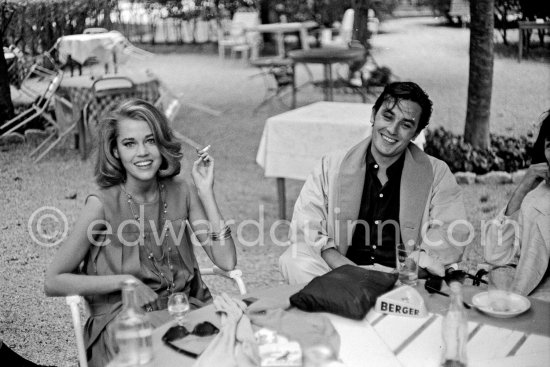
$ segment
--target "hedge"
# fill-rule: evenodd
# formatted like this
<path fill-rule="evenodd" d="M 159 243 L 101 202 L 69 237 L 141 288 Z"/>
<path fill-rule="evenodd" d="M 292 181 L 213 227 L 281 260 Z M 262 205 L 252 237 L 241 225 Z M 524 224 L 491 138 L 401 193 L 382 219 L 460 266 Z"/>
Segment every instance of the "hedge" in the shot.
<path fill-rule="evenodd" d="M 432 130 L 426 130 L 426 139 L 425 152 L 446 162 L 450 168 L 452 172 L 473 172 L 477 174 L 483 174 L 492 171 L 499 171 L 514 172 L 528 167 L 530 163 L 530 157 L 534 141 L 533 135 L 516 138 L 493 134 L 490 135 L 490 147 L 487 149 L 479 149 L 464 141 L 463 136 L 454 134 L 441 127 Z"/>

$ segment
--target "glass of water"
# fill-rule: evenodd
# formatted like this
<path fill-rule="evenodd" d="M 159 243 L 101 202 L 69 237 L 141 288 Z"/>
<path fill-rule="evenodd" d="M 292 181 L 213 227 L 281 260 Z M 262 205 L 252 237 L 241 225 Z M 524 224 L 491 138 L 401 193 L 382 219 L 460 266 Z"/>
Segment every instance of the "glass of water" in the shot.
<path fill-rule="evenodd" d="M 493 267 L 489 272 L 488 277 L 488 294 L 491 308 L 495 311 L 502 312 L 510 311 L 511 304 L 510 303 L 510 295 L 515 274 L 515 267 L 508 265 L 507 265 Z"/>
<path fill-rule="evenodd" d="M 172 294 L 169 298 L 168 303 L 168 311 L 171 316 L 176 320 L 179 326 L 184 326 L 185 319 L 188 312 L 190 308 L 189 300 L 186 294 L 181 292 L 177 292 Z"/>
<path fill-rule="evenodd" d="M 418 261 L 419 251 L 413 252 L 414 248 L 409 249 L 402 245 L 400 246 L 396 246 L 396 269 L 398 273 L 398 279 L 401 284 L 406 285 L 412 286 L 416 286 L 418 281 Z"/>

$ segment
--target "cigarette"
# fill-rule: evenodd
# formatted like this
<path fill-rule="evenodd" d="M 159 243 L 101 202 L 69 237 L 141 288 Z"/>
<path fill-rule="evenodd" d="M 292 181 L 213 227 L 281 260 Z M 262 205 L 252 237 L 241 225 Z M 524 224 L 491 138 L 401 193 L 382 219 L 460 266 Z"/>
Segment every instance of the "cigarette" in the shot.
<path fill-rule="evenodd" d="M 205 153 L 210 149 L 211 145 L 208 145 L 202 149 L 198 150 L 197 148 L 197 153 Z"/>

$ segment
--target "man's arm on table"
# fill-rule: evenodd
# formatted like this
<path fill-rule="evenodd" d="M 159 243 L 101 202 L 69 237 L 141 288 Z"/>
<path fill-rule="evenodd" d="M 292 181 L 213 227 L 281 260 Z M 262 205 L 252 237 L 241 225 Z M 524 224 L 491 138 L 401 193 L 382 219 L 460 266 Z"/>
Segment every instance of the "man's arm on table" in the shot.
<path fill-rule="evenodd" d="M 344 265 L 357 265 L 339 252 L 336 248 L 329 248 L 322 251 L 321 256 L 329 266 L 332 269 L 334 269 Z"/>

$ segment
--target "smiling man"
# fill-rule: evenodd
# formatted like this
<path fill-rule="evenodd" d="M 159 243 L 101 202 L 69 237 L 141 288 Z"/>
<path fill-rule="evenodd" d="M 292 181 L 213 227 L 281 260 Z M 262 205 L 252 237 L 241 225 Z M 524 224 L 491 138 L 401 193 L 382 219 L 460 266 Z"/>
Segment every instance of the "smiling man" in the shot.
<path fill-rule="evenodd" d="M 461 191 L 448 167 L 445 163 L 426 154 L 411 142 L 428 124 L 432 110 L 432 103 L 428 96 L 417 84 L 410 82 L 397 82 L 388 85 L 376 101 L 371 114 L 372 135 L 349 150 L 330 154 L 322 158 L 320 164 L 308 178 L 295 205 L 290 233 L 292 245 L 280 258 L 280 270 L 286 281 L 292 284 L 308 282 L 313 278 L 345 264 L 351 264 L 389 272 L 396 266 L 396 246 L 416 244 L 420 252 L 416 257 L 421 267 L 432 273 L 443 275 L 445 266 L 459 261 L 470 233 L 465 221 L 466 215 Z"/>

